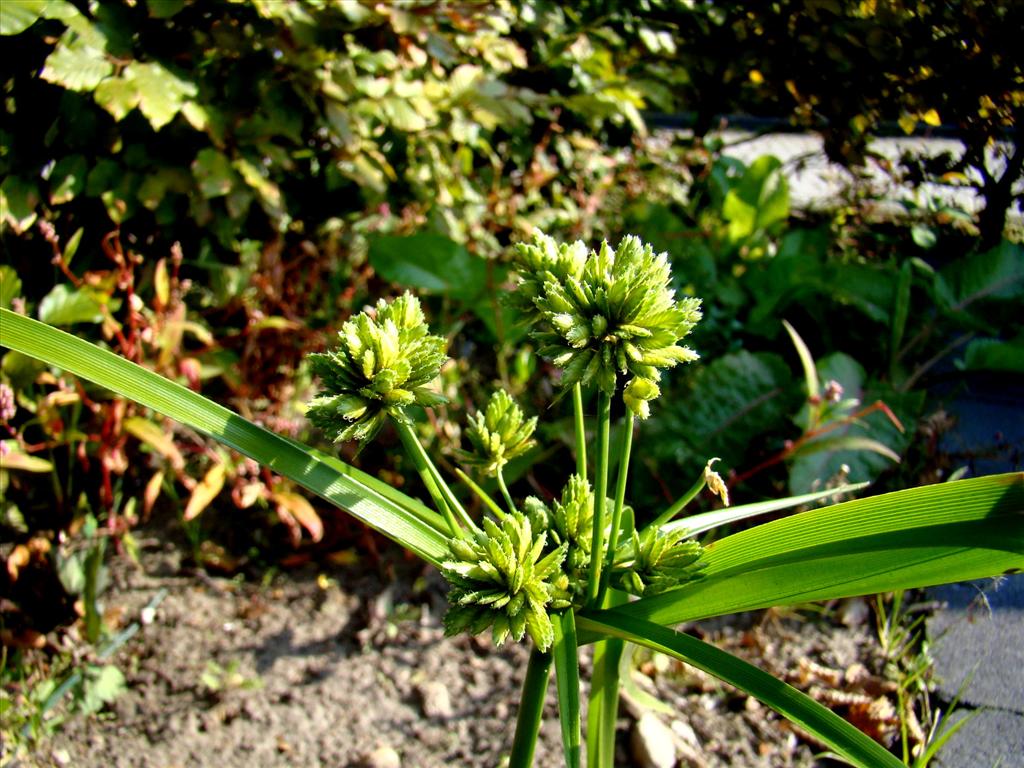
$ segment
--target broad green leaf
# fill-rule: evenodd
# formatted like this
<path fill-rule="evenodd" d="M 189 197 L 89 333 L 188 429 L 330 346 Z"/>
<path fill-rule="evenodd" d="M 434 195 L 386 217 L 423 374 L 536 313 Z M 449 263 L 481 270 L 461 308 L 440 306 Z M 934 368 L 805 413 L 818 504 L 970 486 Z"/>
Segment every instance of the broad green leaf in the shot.
<path fill-rule="evenodd" d="M 176 116 L 188 99 L 195 97 L 198 91 L 195 84 L 179 77 L 156 62 L 146 63 L 135 62 L 125 69 L 124 76 L 132 80 L 139 94 L 139 108 L 155 130 L 159 130 Z"/>
<path fill-rule="evenodd" d="M 419 502 L 333 457 L 300 445 L 251 423 L 233 412 L 182 386 L 83 340 L 34 320 L 0 308 L 0 345 L 37 358 L 97 384 L 178 421 L 267 466 L 272 470 L 347 511 L 362 522 L 403 545 L 435 566 L 447 554 L 447 538 L 440 532 L 445 525 L 438 515 L 428 510 Z"/>
<path fill-rule="evenodd" d="M 72 155 L 63 158 L 56 163 L 49 177 L 50 189 L 50 201 L 52 205 L 59 205 L 70 201 L 84 189 L 88 172 L 88 164 L 86 158 L 81 155 Z"/>
<path fill-rule="evenodd" d="M 552 652 L 554 659 L 562 738 L 567 768 L 577 768 L 580 764 L 581 729 L 579 663 L 574 611 L 568 610 L 553 617 L 554 637 Z"/>
<path fill-rule="evenodd" d="M 441 235 L 426 232 L 408 236 L 377 236 L 370 241 L 369 262 L 384 279 L 397 284 L 430 292 L 447 294 L 468 301 L 480 295 L 487 285 L 487 263 L 479 257 L 473 255 L 463 246 Z"/>
<path fill-rule="evenodd" d="M 42 14 L 45 4 L 45 0 L 9 0 L 0 4 L 0 35 L 5 36 L 18 34 L 29 28 Z"/>
<path fill-rule="evenodd" d="M 825 419 L 826 424 L 834 418 L 840 425 L 804 443 L 790 461 L 789 490 L 793 494 L 810 492 L 841 473 L 853 482 L 872 481 L 899 459 L 911 439 L 910 433 L 900 431 L 880 410 L 849 423 L 840 423 L 859 409 L 880 401 L 886 404 L 904 424 L 914 424 L 922 404 L 922 392 L 899 392 L 883 384 L 865 385 L 865 371 L 857 361 L 843 353 L 833 353 L 818 361 L 818 376 L 821 381 L 835 380 L 843 387 L 843 398 L 859 401 L 859 405 L 837 406 L 838 412 Z"/>
<path fill-rule="evenodd" d="M 580 629 L 595 637 L 611 637 L 645 646 L 678 659 L 730 684 L 759 700 L 813 735 L 855 765 L 867 768 L 900 767 L 904 764 L 884 748 L 861 731 L 806 695 L 768 673 L 712 645 L 695 638 L 621 612 L 615 609 L 593 614 L 583 613 L 577 620 Z"/>
<path fill-rule="evenodd" d="M 652 441 L 664 445 L 654 450 L 673 452 L 672 458 L 695 473 L 710 457 L 719 457 L 725 467 L 741 469 L 751 447 L 749 436 L 785 427 L 787 415 L 797 394 L 792 386 L 789 368 L 780 356 L 770 353 L 753 353 L 742 350 L 721 357 L 693 371 L 691 389 L 686 395 L 666 404 L 664 410 L 652 424 Z"/>
<path fill-rule="evenodd" d="M 755 160 L 746 171 L 739 183 L 726 194 L 722 209 L 723 217 L 729 222 L 728 229 L 730 242 L 736 243 L 787 218 L 789 214 L 789 204 L 788 185 L 780 169 L 782 163 L 776 158 L 766 155 Z"/>
<path fill-rule="evenodd" d="M 15 234 L 21 234 L 28 230 L 35 222 L 37 217 L 36 208 L 40 201 L 39 193 L 35 184 L 12 174 L 6 177 L 0 185 L 0 225 L 8 225 L 14 230 Z"/>
<path fill-rule="evenodd" d="M 65 283 L 61 283 L 54 286 L 51 290 L 41 301 L 38 308 L 39 320 L 50 325 L 65 326 L 80 323 L 97 323 L 103 320 L 102 305 L 89 289 L 74 288 Z"/>
<path fill-rule="evenodd" d="M 877 593 L 987 577 L 1024 568 L 1024 473 L 1009 473 L 899 491 L 804 512 L 732 535 L 705 547 L 706 578 L 678 590 L 634 602 L 620 609 L 626 613 L 667 625 L 695 619 L 767 607 Z"/>
<path fill-rule="evenodd" d="M 75 91 L 91 91 L 113 73 L 113 66 L 107 59 L 101 44 L 103 39 L 95 27 L 89 27 L 98 39 L 92 44 L 83 37 L 69 30 L 62 36 L 57 46 L 47 58 L 45 65 L 40 75 L 42 79 Z"/>
<path fill-rule="evenodd" d="M 140 101 L 140 93 L 134 81 L 126 76 L 107 78 L 97 85 L 94 91 L 94 100 L 118 121 L 123 120 L 126 115 L 138 106 Z"/>
<path fill-rule="evenodd" d="M 945 297 L 954 311 L 966 309 L 976 302 L 988 299 L 1019 300 L 1024 297 L 1024 245 L 1005 242 L 985 253 L 970 253 L 941 270 L 941 285 L 946 286 Z"/>
<path fill-rule="evenodd" d="M 199 184 L 200 191 L 205 198 L 212 198 L 227 195 L 240 180 L 227 156 L 215 149 L 208 147 L 200 150 L 192 164 L 192 171 Z"/>
<path fill-rule="evenodd" d="M 1024 336 L 1020 336 L 1016 339 L 1008 341 L 1000 341 L 993 339 L 977 339 L 969 343 L 964 352 L 963 360 L 958 362 L 958 367 L 964 370 L 979 370 L 1024 373 Z"/>
<path fill-rule="evenodd" d="M 21 295 L 22 286 L 22 282 L 14 268 L 6 264 L 0 266 L 0 307 L 7 309 L 10 308 L 12 300 Z"/>
<path fill-rule="evenodd" d="M 172 17 L 181 11 L 186 5 L 185 0 L 146 0 L 147 5 L 150 17 L 164 19 Z"/>

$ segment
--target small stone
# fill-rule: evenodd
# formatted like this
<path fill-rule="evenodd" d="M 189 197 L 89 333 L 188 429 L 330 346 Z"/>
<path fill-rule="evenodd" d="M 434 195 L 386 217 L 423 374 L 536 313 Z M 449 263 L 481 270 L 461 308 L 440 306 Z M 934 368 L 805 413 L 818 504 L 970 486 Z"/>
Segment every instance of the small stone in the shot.
<path fill-rule="evenodd" d="M 867 601 L 862 598 L 853 598 L 846 601 L 840 606 L 839 617 L 842 624 L 851 628 L 860 626 L 866 623 L 870 616 L 871 610 Z"/>
<path fill-rule="evenodd" d="M 65 766 L 70 764 L 71 760 L 71 755 L 66 749 L 56 749 L 52 752 L 51 756 L 55 764 L 59 766 Z"/>
<path fill-rule="evenodd" d="M 449 692 L 445 685 L 437 681 L 427 681 L 416 686 L 421 697 L 423 713 L 427 717 L 445 719 L 451 717 L 453 713 Z"/>
<path fill-rule="evenodd" d="M 399 755 L 394 749 L 388 746 L 381 746 L 366 755 L 363 759 L 362 764 L 363 768 L 400 768 L 401 763 Z"/>
<path fill-rule="evenodd" d="M 673 768 L 676 764 L 676 751 L 674 734 L 657 716 L 647 711 L 635 722 L 631 738 L 632 754 L 636 765 L 642 768 Z"/>

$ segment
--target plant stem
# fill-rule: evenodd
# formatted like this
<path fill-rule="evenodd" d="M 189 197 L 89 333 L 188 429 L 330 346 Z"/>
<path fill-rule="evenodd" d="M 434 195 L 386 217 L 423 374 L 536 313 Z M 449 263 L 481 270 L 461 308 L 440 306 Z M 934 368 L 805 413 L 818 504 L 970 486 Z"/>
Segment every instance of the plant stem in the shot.
<path fill-rule="evenodd" d="M 501 468 L 495 473 L 499 488 L 503 496 L 509 512 L 515 514 L 516 508 L 505 482 Z"/>
<path fill-rule="evenodd" d="M 496 518 L 503 519 L 506 515 L 492 498 L 461 469 L 456 468 L 455 471 L 458 476 L 477 497 L 483 502 Z"/>
<path fill-rule="evenodd" d="M 582 480 L 587 480 L 587 457 L 585 424 L 583 408 L 582 389 L 580 382 L 575 382 L 573 389 L 574 429 L 576 445 L 576 472 Z"/>
<path fill-rule="evenodd" d="M 619 689 L 619 667 L 625 644 L 622 640 L 615 638 L 595 642 L 587 722 L 587 765 L 591 768 L 614 768 L 615 746 L 615 730 L 618 713 Z M 599 606 L 603 608 L 614 607 L 625 602 L 625 596 L 622 592 L 608 591 Z"/>
<path fill-rule="evenodd" d="M 610 423 L 611 395 L 599 390 L 598 399 L 597 432 L 597 442 L 595 466 L 594 507 L 590 570 L 588 576 L 587 604 L 592 606 L 597 605 L 604 553 L 605 505 L 607 493 Z"/>
<path fill-rule="evenodd" d="M 704 470 L 701 470 L 700 474 L 697 479 L 693 484 L 682 496 L 645 528 L 649 527 L 658 528 L 667 523 L 697 496 L 707 483 L 707 479 Z"/>
<path fill-rule="evenodd" d="M 603 600 L 608 584 L 611 569 L 614 559 L 620 533 L 621 520 L 625 497 L 635 422 L 635 417 L 630 413 L 623 420 L 623 433 L 620 445 L 618 474 L 616 486 L 615 500 L 607 549 L 605 568 L 601 581 L 598 599 L 599 605 Z"/>
<path fill-rule="evenodd" d="M 465 532 L 456 520 L 442 487 L 446 487 L 437 470 L 433 466 L 415 434 L 410 424 L 394 419 L 393 421 L 407 453 L 412 461 L 417 472 L 423 481 L 438 511 L 444 516 L 452 536 L 462 538 L 466 536 Z M 437 483 L 441 479 L 441 486 Z M 450 488 L 447 493 L 451 495 Z"/>
<path fill-rule="evenodd" d="M 541 722 L 548 681 L 553 658 L 551 654 L 539 651 L 535 647 L 531 653 L 523 685 L 512 750 L 509 761 L 509 768 L 528 768 L 532 765 L 535 748 Z"/>

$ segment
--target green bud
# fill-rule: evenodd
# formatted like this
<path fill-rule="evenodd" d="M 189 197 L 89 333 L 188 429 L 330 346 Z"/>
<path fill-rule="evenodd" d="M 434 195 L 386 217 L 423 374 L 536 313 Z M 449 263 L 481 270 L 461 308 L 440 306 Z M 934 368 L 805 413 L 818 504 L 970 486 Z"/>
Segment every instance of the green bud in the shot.
<path fill-rule="evenodd" d="M 491 397 L 484 411 L 469 416 L 466 435 L 472 447 L 472 451 L 460 453 L 460 457 L 468 464 L 480 466 L 488 476 L 495 476 L 508 461 L 522 455 L 535 445 L 532 435 L 537 425 L 536 416 L 526 420 L 521 409 L 507 392 L 498 389 Z"/>
<path fill-rule="evenodd" d="M 377 434 L 389 417 L 404 419 L 404 409 L 414 404 L 429 408 L 445 401 L 444 397 L 426 388 L 438 378 L 442 364 L 447 360 L 444 338 L 430 335 L 418 299 L 407 293 L 390 303 L 379 301 L 374 312 L 363 312 L 344 323 L 338 334 L 338 347 L 327 352 L 310 354 L 313 373 L 321 379 L 324 392 L 308 403 L 308 415 L 313 424 L 327 433 L 336 442 L 354 440 L 365 443 Z"/>

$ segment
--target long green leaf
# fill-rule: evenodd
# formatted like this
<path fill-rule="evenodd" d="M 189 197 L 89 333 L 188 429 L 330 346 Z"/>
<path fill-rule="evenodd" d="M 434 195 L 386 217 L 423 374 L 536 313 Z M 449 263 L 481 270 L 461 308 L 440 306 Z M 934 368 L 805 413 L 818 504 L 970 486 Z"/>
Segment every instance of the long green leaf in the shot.
<path fill-rule="evenodd" d="M 583 613 L 576 618 L 580 630 L 603 637 L 612 637 L 642 645 L 686 662 L 732 685 L 759 700 L 813 735 L 848 760 L 865 768 L 901 768 L 904 764 L 880 745 L 834 713 L 770 674 L 716 647 L 695 638 L 623 613 L 621 608 L 593 613 Z"/>
<path fill-rule="evenodd" d="M 694 536 L 714 528 L 760 515 L 783 510 L 811 503 L 839 494 L 852 493 L 867 487 L 870 483 L 847 484 L 836 488 L 801 495 L 763 501 L 720 509 L 694 515 L 668 523 L 660 528 L 666 533 L 685 529 L 688 536 Z"/>
<path fill-rule="evenodd" d="M 554 617 L 553 624 L 555 634 L 552 650 L 556 673 L 556 682 L 562 738 L 567 768 L 579 768 L 581 753 L 581 721 L 579 663 L 574 611 L 568 610 Z"/>
<path fill-rule="evenodd" d="M 348 465 L 279 436 L 246 420 L 237 414 L 182 386 L 97 346 L 47 325 L 0 308 L 0 345 L 39 359 L 101 386 L 201 432 L 268 467 L 345 510 L 364 523 L 396 541 L 429 562 L 438 564 L 447 551 L 446 539 L 433 523 L 438 517 L 413 499 Z"/>
<path fill-rule="evenodd" d="M 765 607 L 846 597 L 974 579 L 1024 569 L 1024 473 L 1010 473 L 917 488 L 851 501 L 787 517 L 727 537 L 706 547 L 706 578 L 680 589 L 631 603 L 619 610 L 663 625 Z"/>

